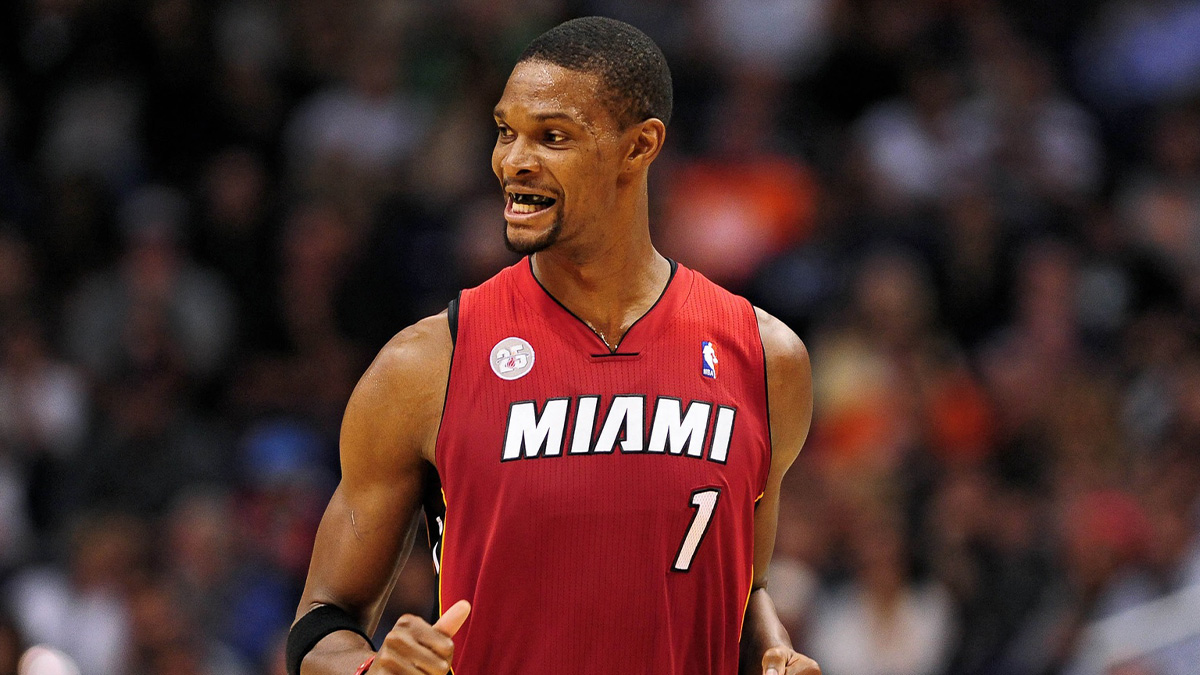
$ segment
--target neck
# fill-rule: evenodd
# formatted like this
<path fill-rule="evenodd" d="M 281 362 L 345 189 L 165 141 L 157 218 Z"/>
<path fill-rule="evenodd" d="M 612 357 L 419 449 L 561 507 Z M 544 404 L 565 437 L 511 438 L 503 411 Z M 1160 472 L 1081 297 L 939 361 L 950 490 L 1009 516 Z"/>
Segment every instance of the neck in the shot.
<path fill-rule="evenodd" d="M 612 238 L 602 246 L 591 247 L 586 255 L 554 248 L 533 254 L 532 263 L 534 275 L 550 294 L 593 329 L 613 351 L 629 327 L 650 309 L 661 295 L 670 277 L 670 263 L 654 249 L 646 229 L 641 227 L 644 237 Z"/>

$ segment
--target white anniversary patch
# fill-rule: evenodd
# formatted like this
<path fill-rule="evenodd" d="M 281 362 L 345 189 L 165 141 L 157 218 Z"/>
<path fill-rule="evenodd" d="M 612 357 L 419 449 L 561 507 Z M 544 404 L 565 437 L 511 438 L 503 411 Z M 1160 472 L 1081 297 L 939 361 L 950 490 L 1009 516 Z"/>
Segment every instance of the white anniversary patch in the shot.
<path fill-rule="evenodd" d="M 514 380 L 522 377 L 529 373 L 534 363 L 534 351 L 528 342 L 518 337 L 508 337 L 497 343 L 491 351 L 490 361 L 492 369 L 497 376 L 505 380 Z"/>

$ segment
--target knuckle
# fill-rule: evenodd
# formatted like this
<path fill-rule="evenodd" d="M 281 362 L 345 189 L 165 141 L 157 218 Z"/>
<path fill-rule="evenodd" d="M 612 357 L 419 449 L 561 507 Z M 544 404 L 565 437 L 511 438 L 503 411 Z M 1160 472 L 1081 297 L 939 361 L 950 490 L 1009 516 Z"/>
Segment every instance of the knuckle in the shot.
<path fill-rule="evenodd" d="M 400 664 L 395 655 L 390 652 L 381 651 L 372 665 L 371 672 L 377 672 L 377 668 L 383 669 L 379 672 L 388 673 L 397 672 L 399 668 Z"/>
<path fill-rule="evenodd" d="M 384 638 L 384 647 L 392 654 L 406 654 L 410 652 L 413 641 L 409 632 L 404 630 L 393 630 Z"/>
<path fill-rule="evenodd" d="M 383 646 L 386 648 L 394 649 L 403 642 L 404 638 L 402 633 L 397 626 L 384 637 Z"/>

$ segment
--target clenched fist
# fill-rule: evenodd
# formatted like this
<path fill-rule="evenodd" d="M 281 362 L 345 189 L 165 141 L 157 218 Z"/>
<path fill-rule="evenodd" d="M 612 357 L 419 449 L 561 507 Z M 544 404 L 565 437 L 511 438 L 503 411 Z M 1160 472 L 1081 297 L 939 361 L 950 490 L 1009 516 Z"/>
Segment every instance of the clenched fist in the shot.
<path fill-rule="evenodd" d="M 470 604 L 464 599 L 451 606 L 432 626 L 414 615 L 403 615 L 396 623 L 384 641 L 366 675 L 444 675 L 449 672 L 454 651 L 453 637 L 464 623 L 471 609 Z"/>
<path fill-rule="evenodd" d="M 810 658 L 793 650 L 782 647 L 774 647 L 767 650 L 764 655 L 762 663 L 764 675 L 821 675 L 820 669 L 816 662 Z"/>

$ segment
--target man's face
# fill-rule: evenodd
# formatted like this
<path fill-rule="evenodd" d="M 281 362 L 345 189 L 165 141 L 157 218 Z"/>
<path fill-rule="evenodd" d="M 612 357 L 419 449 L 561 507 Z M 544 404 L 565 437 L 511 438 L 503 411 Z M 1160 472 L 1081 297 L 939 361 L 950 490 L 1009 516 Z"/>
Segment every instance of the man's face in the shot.
<path fill-rule="evenodd" d="M 558 241 L 574 239 L 613 210 L 621 167 L 623 134 L 611 112 L 597 94 L 602 85 L 599 76 L 538 61 L 525 61 L 516 66 L 494 111 L 498 137 L 492 155 L 492 167 L 505 193 L 506 244 L 515 252 L 527 254 L 542 250 Z"/>

